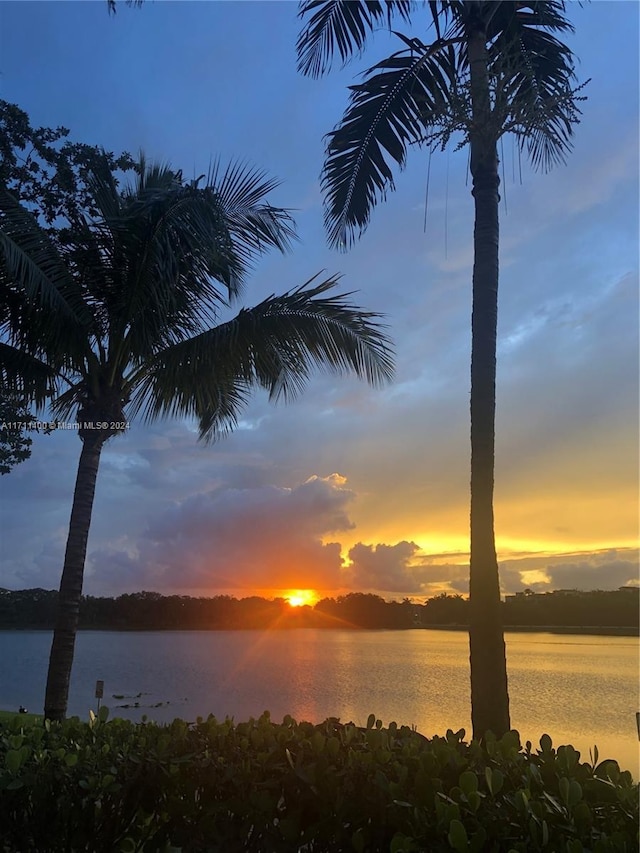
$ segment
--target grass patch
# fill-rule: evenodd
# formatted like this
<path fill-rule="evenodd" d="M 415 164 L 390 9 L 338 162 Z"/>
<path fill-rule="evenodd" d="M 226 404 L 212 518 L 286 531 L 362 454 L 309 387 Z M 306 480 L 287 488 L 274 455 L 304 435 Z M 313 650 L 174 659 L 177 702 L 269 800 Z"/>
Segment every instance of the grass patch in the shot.
<path fill-rule="evenodd" d="M 30 713 L 23 713 L 8 711 L 0 709 L 0 724 L 7 724 L 16 719 L 22 722 L 22 724 L 27 725 L 42 724 L 44 719 L 43 715 L 39 715 Z"/>

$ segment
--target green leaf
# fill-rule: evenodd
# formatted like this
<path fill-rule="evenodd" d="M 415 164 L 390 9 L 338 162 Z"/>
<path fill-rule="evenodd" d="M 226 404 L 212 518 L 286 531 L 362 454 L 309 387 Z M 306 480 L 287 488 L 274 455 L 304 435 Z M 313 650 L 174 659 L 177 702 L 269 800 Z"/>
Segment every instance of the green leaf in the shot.
<path fill-rule="evenodd" d="M 480 794 L 476 791 L 471 791 L 466 795 L 470 807 L 472 811 L 477 812 L 482 802 L 482 798 Z"/>
<path fill-rule="evenodd" d="M 478 780 L 476 774 L 471 771 L 464 771 L 459 778 L 459 786 L 466 795 L 470 794 L 472 792 L 477 792 L 478 788 Z"/>
<path fill-rule="evenodd" d="M 571 779 L 570 781 L 568 797 L 568 804 L 571 808 L 576 805 L 581 801 L 582 797 L 582 788 L 580 784 L 575 779 Z"/>
<path fill-rule="evenodd" d="M 504 734 L 500 742 L 506 751 L 517 752 L 522 748 L 518 731 L 512 730 Z"/>
<path fill-rule="evenodd" d="M 314 752 L 318 753 L 322 752 L 325 746 L 326 740 L 325 736 L 319 731 L 316 731 L 313 735 L 311 739 L 311 744 Z"/>
<path fill-rule="evenodd" d="M 340 751 L 340 741 L 335 737 L 330 737 L 327 741 L 327 751 L 331 759 L 335 759 L 339 755 Z"/>
<path fill-rule="evenodd" d="M 470 850 L 474 853 L 482 853 L 486 849 L 487 833 L 483 826 L 479 826 L 477 830 L 470 839 Z"/>
<path fill-rule="evenodd" d="M 365 839 L 363 830 L 359 828 L 351 835 L 351 843 L 356 853 L 363 853 L 365 846 Z"/>
<path fill-rule="evenodd" d="M 463 824 L 458 820 L 455 819 L 450 821 L 448 836 L 448 840 L 451 846 L 459 853 L 466 853 L 469 849 L 468 839 L 466 830 Z"/>
<path fill-rule="evenodd" d="M 526 791 L 523 788 L 515 792 L 514 800 L 516 807 L 521 813 L 526 814 L 529 812 L 529 798 Z"/>
<path fill-rule="evenodd" d="M 605 779 L 609 779 L 616 784 L 620 776 L 620 769 L 617 761 L 610 759 L 605 759 L 596 766 L 594 773 L 598 778 Z"/>
<path fill-rule="evenodd" d="M 396 832 L 391 841 L 389 849 L 390 853 L 410 853 L 417 849 L 412 838 L 400 832 Z"/>
<path fill-rule="evenodd" d="M 543 734 L 540 739 L 540 744 L 541 750 L 545 753 L 549 752 L 552 748 L 552 740 L 548 734 Z"/>
<path fill-rule="evenodd" d="M 586 802 L 582 801 L 577 803 L 573 812 L 574 819 L 577 823 L 589 827 L 593 822 L 593 816 L 591 811 Z"/>
<path fill-rule="evenodd" d="M 485 777 L 489 791 L 494 796 L 500 792 L 504 783 L 504 774 L 498 769 L 487 766 L 485 769 Z"/>
<path fill-rule="evenodd" d="M 23 762 L 23 755 L 21 749 L 9 749 L 5 756 L 5 766 L 9 772 L 13 774 L 17 773 Z"/>

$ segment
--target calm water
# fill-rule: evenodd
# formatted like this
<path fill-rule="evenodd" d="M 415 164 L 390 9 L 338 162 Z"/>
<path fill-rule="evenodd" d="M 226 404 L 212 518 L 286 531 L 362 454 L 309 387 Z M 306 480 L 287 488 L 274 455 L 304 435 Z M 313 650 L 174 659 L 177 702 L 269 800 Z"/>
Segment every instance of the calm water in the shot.
<path fill-rule="evenodd" d="M 296 719 L 318 722 L 331 715 L 363 725 L 371 712 L 384 721 L 416 726 L 424 735 L 443 734 L 448 727 L 470 731 L 467 634 L 455 631 L 327 631 L 305 629 L 281 631 L 142 632 L 138 633 L 86 631 L 78 634 L 68 713 L 87 718 L 88 709 L 97 707 L 94 692 L 96 679 L 105 681 L 105 700 L 113 714 L 138 720 L 143 713 L 160 722 L 179 716 L 192 720 L 199 715 L 234 716 L 238 722 L 268 709 L 277 722 L 288 712 Z M 601 757 L 614 757 L 638 779 L 639 763 L 635 712 L 640 709 L 638 690 L 638 642 L 636 638 L 530 633 L 507 634 L 507 644 L 512 726 L 536 745 L 542 732 L 550 733 L 555 744 L 572 743 L 587 760 L 590 748 L 597 744 Z M 11 709 L 23 704 L 30 710 L 41 712 L 51 635 L 42 631 L 0 632 L 0 708 Z M 139 709 L 117 708 L 138 701 Z M 113 699 L 113 693 L 135 698 Z"/>

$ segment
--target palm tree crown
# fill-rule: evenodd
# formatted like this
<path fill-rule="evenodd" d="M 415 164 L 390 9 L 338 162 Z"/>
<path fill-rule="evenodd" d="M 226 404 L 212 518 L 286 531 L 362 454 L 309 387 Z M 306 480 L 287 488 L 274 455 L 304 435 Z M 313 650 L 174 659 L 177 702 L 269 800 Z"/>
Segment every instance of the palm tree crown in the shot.
<path fill-rule="evenodd" d="M 461 146 L 480 130 L 494 139 L 511 132 L 536 168 L 544 170 L 563 160 L 571 148 L 573 126 L 579 118 L 572 52 L 552 34 L 574 30 L 563 14 L 565 4 L 556 0 L 549 2 L 478 2 L 474 0 L 447 0 L 429 3 L 435 38 L 430 43 L 395 32 L 403 48 L 364 72 L 365 81 L 350 87 L 350 103 L 338 127 L 327 135 L 327 155 L 321 179 L 325 198 L 325 223 L 331 245 L 345 249 L 368 225 L 372 208 L 395 187 L 389 160 L 404 168 L 409 145 L 445 146 L 454 133 L 461 133 Z M 298 38 L 299 70 L 316 78 L 329 69 L 336 44 L 343 62 L 364 48 L 367 33 L 385 17 L 390 27 L 393 15 L 409 22 L 412 3 L 401 0 L 362 3 L 349 0 L 308 0 L 300 5 L 300 17 L 312 16 Z M 490 100 L 480 128 L 472 97 L 469 39 L 473 33 L 480 33 L 485 44 Z"/>
<path fill-rule="evenodd" d="M 196 416 L 202 437 L 209 439 L 233 426 L 253 387 L 265 387 L 273 398 L 294 396 L 302 387 L 312 365 L 322 365 L 340 373 L 351 369 L 374 384 L 387 380 L 393 371 L 390 347 L 372 315 L 349 304 L 348 295 L 327 294 L 338 279 L 312 280 L 278 297 L 271 297 L 252 309 L 243 309 L 234 320 L 216 325 L 218 310 L 238 297 L 256 255 L 270 247 L 286 250 L 295 234 L 288 212 L 261 202 L 275 184 L 260 173 L 237 166 L 213 170 L 202 188 L 197 180 L 186 184 L 169 168 L 140 159 L 137 185 L 119 193 L 109 169 L 96 170 L 89 183 L 102 218 L 73 222 L 52 240 L 6 190 L 0 195 L 0 239 L 5 341 L 0 351 L 0 368 L 7 380 L 31 377 L 55 378 L 54 413 L 66 419 L 81 411 L 81 420 L 117 422 L 140 412 L 147 418 L 166 415 Z M 12 307 L 20 309 L 21 323 L 12 322 Z M 45 399 L 41 383 L 36 403 Z M 34 367 L 28 372 L 24 369 L 27 358 Z"/>
<path fill-rule="evenodd" d="M 289 213 L 262 201 L 274 184 L 258 172 L 237 165 L 195 181 L 184 182 L 180 173 L 140 158 L 137 185 L 120 193 L 106 158 L 97 157 L 86 181 L 97 218 L 78 211 L 64 227 L 44 230 L 5 188 L 0 188 L 0 376 L 6 387 L 41 405 L 50 395 L 53 412 L 66 419 L 76 415 L 82 446 L 75 488 L 46 687 L 45 716 L 61 720 L 66 713 L 88 538 L 101 451 L 106 441 L 126 429 L 128 418 L 140 412 L 147 419 L 168 415 L 196 417 L 202 439 L 210 440 L 234 426 L 254 387 L 266 388 L 272 398 L 291 397 L 301 390 L 314 365 L 340 373 L 350 371 L 376 385 L 390 379 L 393 369 L 392 349 L 375 316 L 349 303 L 349 294 L 328 294 L 338 279 L 313 280 L 240 312 L 234 320 L 216 325 L 219 308 L 237 298 L 254 258 L 270 246 L 285 251 L 294 233 Z"/>

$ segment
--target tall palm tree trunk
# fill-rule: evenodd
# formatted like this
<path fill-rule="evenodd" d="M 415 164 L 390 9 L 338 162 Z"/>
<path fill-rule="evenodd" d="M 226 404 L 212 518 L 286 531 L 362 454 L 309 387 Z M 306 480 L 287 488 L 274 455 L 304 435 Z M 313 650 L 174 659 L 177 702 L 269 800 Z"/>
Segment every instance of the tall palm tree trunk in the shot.
<path fill-rule="evenodd" d="M 66 716 L 70 678 L 72 668 L 82 589 L 85 560 L 96 482 L 104 436 L 98 431 L 86 431 L 82 436 L 83 444 L 78 467 L 68 536 L 57 607 L 57 614 L 50 656 L 44 707 L 45 718 L 52 720 L 62 720 Z"/>
<path fill-rule="evenodd" d="M 472 328 L 471 399 L 470 632 L 471 697 L 473 736 L 481 739 L 489 730 L 499 737 L 510 729 L 506 662 L 494 528 L 493 503 L 495 451 L 495 412 L 499 222 L 499 181 L 496 136 L 492 128 L 486 54 L 486 34 L 481 31 L 469 37 L 469 51 L 473 116 L 475 128 L 471 135 L 471 168 L 475 209 Z"/>

